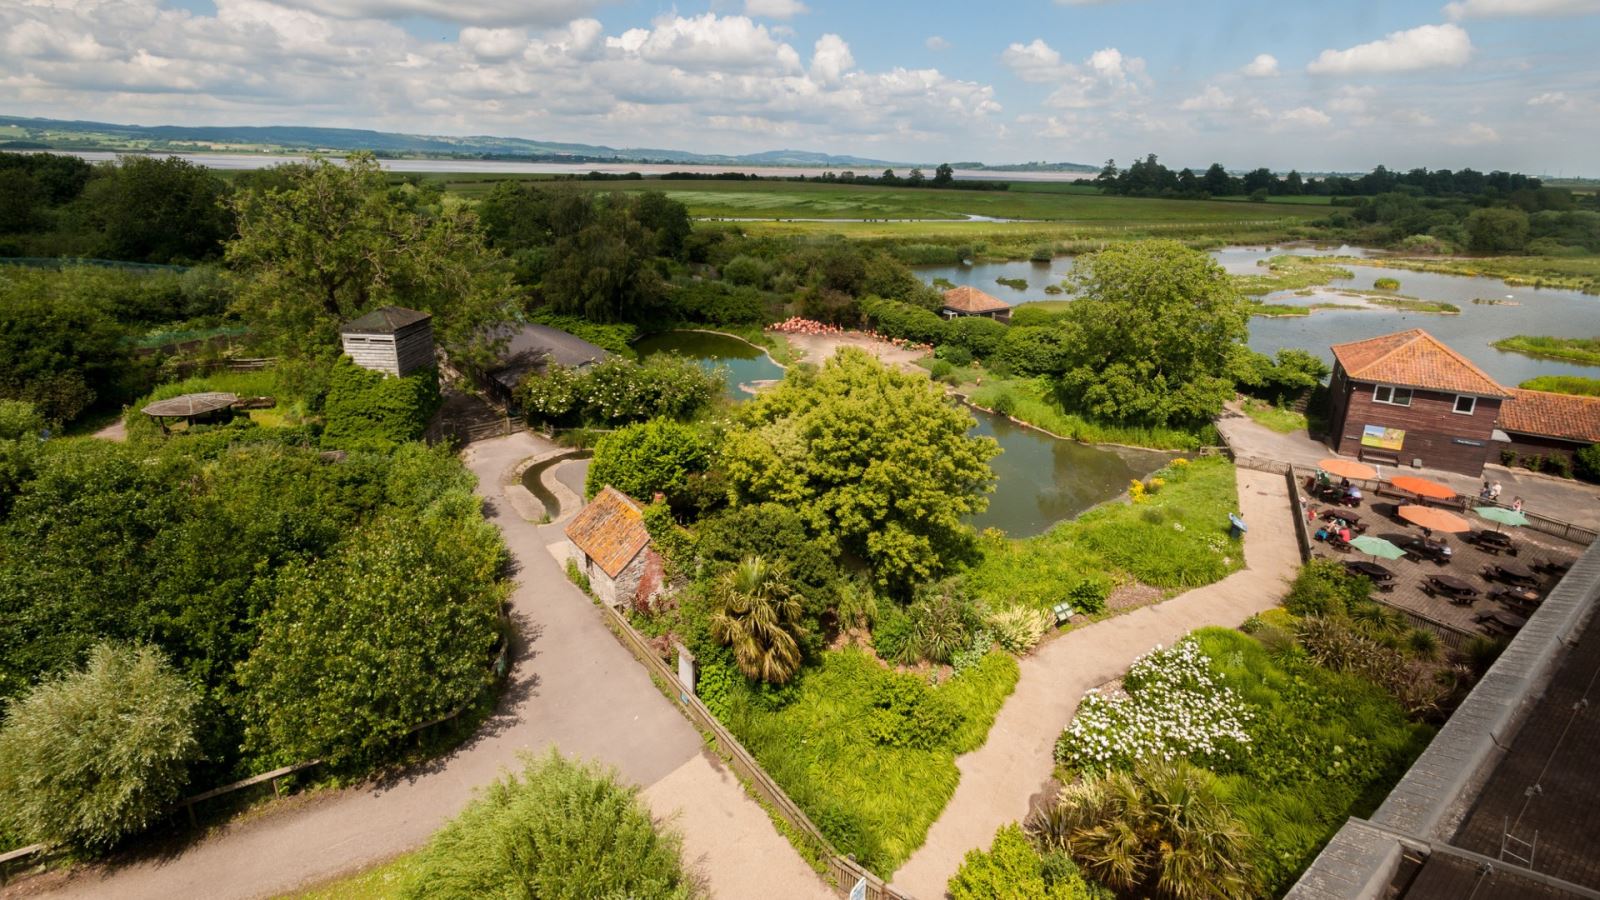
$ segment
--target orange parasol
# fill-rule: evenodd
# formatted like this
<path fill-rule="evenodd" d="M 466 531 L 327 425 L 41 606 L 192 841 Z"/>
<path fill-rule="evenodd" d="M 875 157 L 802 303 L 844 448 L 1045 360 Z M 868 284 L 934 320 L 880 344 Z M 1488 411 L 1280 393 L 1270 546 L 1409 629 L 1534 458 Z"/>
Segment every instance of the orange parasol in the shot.
<path fill-rule="evenodd" d="M 1360 479 L 1372 479 L 1376 477 L 1376 469 L 1371 466 L 1351 460 L 1332 458 L 1321 460 L 1318 464 L 1318 468 L 1331 475 L 1345 478 Z"/>
<path fill-rule="evenodd" d="M 1424 478 L 1402 475 L 1390 479 L 1390 484 L 1399 489 L 1424 497 L 1443 500 L 1455 498 L 1456 493 L 1453 488 Z"/>
<path fill-rule="evenodd" d="M 1416 505 L 1401 505 L 1398 510 L 1399 517 L 1429 530 L 1456 533 L 1467 532 L 1472 528 L 1466 519 L 1441 509 Z"/>

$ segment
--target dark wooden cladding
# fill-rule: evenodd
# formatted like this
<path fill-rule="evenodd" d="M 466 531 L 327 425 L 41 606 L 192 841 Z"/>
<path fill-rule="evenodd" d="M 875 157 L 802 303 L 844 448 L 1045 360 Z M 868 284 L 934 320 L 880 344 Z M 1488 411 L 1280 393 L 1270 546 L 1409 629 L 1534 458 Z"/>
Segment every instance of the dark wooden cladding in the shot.
<path fill-rule="evenodd" d="M 1472 414 L 1455 413 L 1456 394 L 1413 388 L 1411 406 L 1400 406 L 1373 401 L 1374 383 L 1349 380 L 1337 362 L 1330 386 L 1330 443 L 1339 455 L 1360 456 L 1362 449 L 1361 438 L 1366 425 L 1404 430 L 1403 448 L 1392 453 L 1400 465 L 1410 468 L 1413 460 L 1421 460 L 1422 466 L 1478 476 L 1493 453 L 1497 459 L 1499 446 L 1491 439 L 1502 401 L 1499 397 L 1478 397 Z"/>

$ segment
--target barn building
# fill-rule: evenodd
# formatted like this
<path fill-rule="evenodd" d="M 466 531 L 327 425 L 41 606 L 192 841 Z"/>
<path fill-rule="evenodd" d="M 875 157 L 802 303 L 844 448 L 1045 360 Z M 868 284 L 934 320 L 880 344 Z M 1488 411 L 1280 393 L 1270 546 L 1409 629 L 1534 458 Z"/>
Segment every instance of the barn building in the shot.
<path fill-rule="evenodd" d="M 604 349 L 565 331 L 541 324 L 508 324 L 494 327 L 486 336 L 502 346 L 496 360 L 486 370 L 475 373 L 477 382 L 494 399 L 508 408 L 515 408 L 514 391 L 528 375 L 541 372 L 551 363 L 581 370 L 612 355 Z"/>
<path fill-rule="evenodd" d="M 648 606 L 662 590 L 664 579 L 661 559 L 653 548 L 643 520 L 643 508 L 635 501 L 608 484 L 564 528 L 571 545 L 569 559 L 589 581 L 591 589 L 601 601 L 612 607 Z"/>
<path fill-rule="evenodd" d="M 345 324 L 339 329 L 343 350 L 359 367 L 401 377 L 436 364 L 430 313 L 392 306 L 386 306 L 371 311 Z"/>
<path fill-rule="evenodd" d="M 1577 451 L 1600 442 L 1600 398 L 1511 388 L 1511 396 L 1502 406 L 1499 426 L 1505 443 L 1499 445 L 1501 449 L 1516 454 L 1515 461 L 1526 466 L 1536 459 L 1564 459 L 1570 467 Z"/>

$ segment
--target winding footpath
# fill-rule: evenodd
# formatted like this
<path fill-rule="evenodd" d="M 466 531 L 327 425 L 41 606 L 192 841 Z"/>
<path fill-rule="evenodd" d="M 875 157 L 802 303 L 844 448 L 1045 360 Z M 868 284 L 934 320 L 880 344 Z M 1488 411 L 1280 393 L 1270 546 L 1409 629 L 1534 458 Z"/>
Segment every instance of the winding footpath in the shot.
<path fill-rule="evenodd" d="M 1246 568 L 1218 582 L 1060 636 L 1020 662 L 1020 678 L 1012 695 L 1006 700 L 982 748 L 957 758 L 960 780 L 954 796 L 930 829 L 924 844 L 893 877 L 893 887 L 923 900 L 941 897 L 968 850 L 987 849 L 999 827 L 1026 818 L 1033 800 L 1050 789 L 1054 744 L 1087 691 L 1121 676 L 1136 658 L 1159 645 L 1168 645 L 1188 632 L 1204 626 L 1236 626 L 1251 615 L 1277 605 L 1300 562 L 1284 476 L 1238 468 L 1236 478 L 1242 515 L 1250 526 L 1245 539 Z"/>
<path fill-rule="evenodd" d="M 560 534 L 555 526 L 535 526 L 516 512 L 502 488 L 518 461 L 553 449 L 549 442 L 522 433 L 471 445 L 463 458 L 478 478 L 487 517 L 501 530 L 519 569 L 510 607 L 519 632 L 512 669 L 498 710 L 471 739 L 449 755 L 387 781 L 303 798 L 228 825 L 173 852 L 80 871 L 61 883 L 46 879 L 14 885 L 5 895 L 32 895 L 49 888 L 52 896 L 163 900 L 192 897 L 214 900 L 269 897 L 365 868 L 420 846 L 482 787 L 518 764 L 518 754 L 556 747 L 565 755 L 601 761 L 638 786 L 655 816 L 672 821 L 684 837 L 685 856 L 718 898 L 824 898 L 833 896 L 740 785 L 735 775 L 703 749 L 701 736 L 652 683 L 645 670 L 604 626 L 599 610 L 569 582 L 545 546 Z"/>

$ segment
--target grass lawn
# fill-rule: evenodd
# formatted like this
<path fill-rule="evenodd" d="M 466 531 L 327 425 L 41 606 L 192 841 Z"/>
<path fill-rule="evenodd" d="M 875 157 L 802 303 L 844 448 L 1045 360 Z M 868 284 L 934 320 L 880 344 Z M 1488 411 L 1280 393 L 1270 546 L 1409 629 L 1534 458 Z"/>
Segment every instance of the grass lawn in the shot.
<path fill-rule="evenodd" d="M 960 777 L 954 758 L 983 745 L 994 717 L 1019 678 L 1016 660 L 1008 654 L 994 650 L 978 665 L 931 688 L 941 703 L 960 713 L 957 728 L 927 748 L 886 744 L 878 725 L 888 713 L 874 703 L 892 682 L 898 676 L 860 649 L 826 651 L 821 664 L 804 670 L 789 701 L 775 709 L 736 678 L 724 721 L 749 751 L 843 853 L 853 853 L 862 864 L 887 879 L 922 844 L 931 825 L 952 796 Z M 898 733 L 915 734 L 920 728 L 908 720 Z"/>
<path fill-rule="evenodd" d="M 1254 421 L 1276 432 L 1286 434 L 1306 430 L 1308 420 L 1304 414 L 1280 407 L 1276 407 L 1262 400 L 1248 397 L 1243 404 L 1243 411 Z"/>
<path fill-rule="evenodd" d="M 388 862 L 339 879 L 302 890 L 281 895 L 282 900 L 384 900 L 399 897 L 420 874 L 419 853 L 414 852 L 402 855 Z"/>
<path fill-rule="evenodd" d="M 1140 503 L 1119 502 L 1103 505 L 1031 539 L 1013 540 L 997 534 L 984 535 L 981 562 L 968 572 L 968 584 L 977 596 L 998 608 L 1023 604 L 1045 609 L 1062 600 L 1071 588 L 1082 581 L 1136 581 L 1173 592 L 1212 583 L 1243 566 L 1243 547 L 1228 536 L 1228 514 L 1239 509 L 1234 466 L 1223 457 L 1207 457 L 1170 465 L 1157 473 L 1167 483 Z"/>
<path fill-rule="evenodd" d="M 1210 425 L 1198 430 L 1113 425 L 1090 420 L 1076 414 L 1064 411 L 1052 395 L 1047 382 L 1040 378 L 1002 378 L 970 366 L 954 372 L 961 378 L 961 389 L 975 404 L 993 410 L 1003 395 L 1010 397 L 1011 415 L 1063 438 L 1091 443 L 1110 443 L 1169 450 L 1193 450 L 1220 442 Z M 975 382 L 982 378 L 981 386 Z"/>
<path fill-rule="evenodd" d="M 1517 386 L 1523 389 L 1588 396 L 1600 396 L 1600 379 L 1587 378 L 1576 376 L 1540 376 L 1523 382 Z"/>
<path fill-rule="evenodd" d="M 1284 290 L 1295 290 L 1329 284 L 1333 279 L 1350 278 L 1354 275 L 1350 270 L 1325 262 L 1322 258 L 1291 255 L 1280 255 L 1268 259 L 1261 267 L 1265 274 L 1234 275 L 1233 280 L 1243 294 L 1257 296 Z"/>
<path fill-rule="evenodd" d="M 1600 338 L 1568 338 L 1545 336 L 1517 335 L 1493 342 L 1492 346 L 1503 351 L 1515 352 L 1534 357 L 1553 359 L 1584 365 L 1600 366 Z"/>

